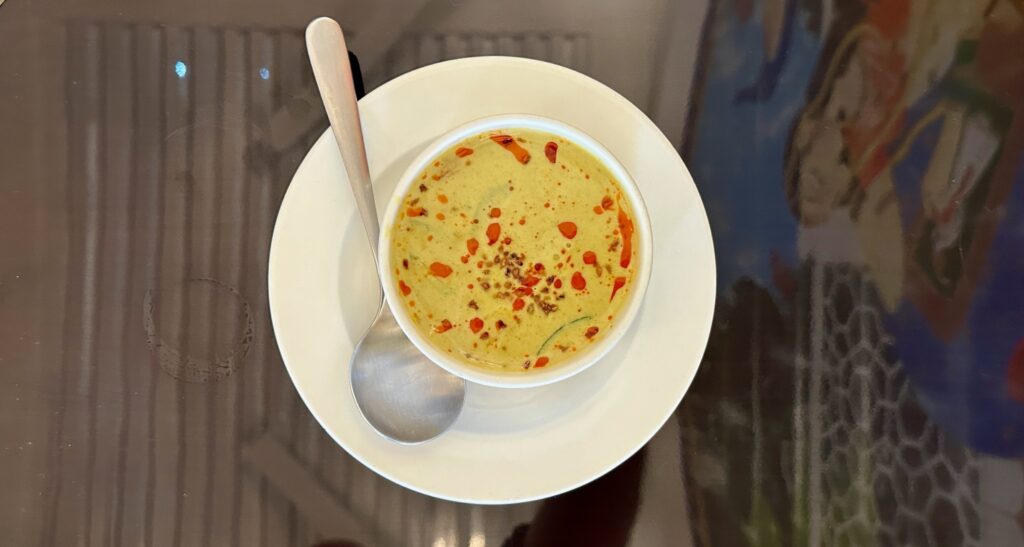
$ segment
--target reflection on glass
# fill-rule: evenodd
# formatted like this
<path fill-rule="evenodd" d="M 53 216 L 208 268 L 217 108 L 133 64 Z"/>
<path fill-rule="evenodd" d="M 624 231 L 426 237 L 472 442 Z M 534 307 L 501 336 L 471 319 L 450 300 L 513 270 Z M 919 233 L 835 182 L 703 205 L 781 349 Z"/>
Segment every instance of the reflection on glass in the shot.
<path fill-rule="evenodd" d="M 1024 263 L 1019 259 L 1024 237 L 1024 71 L 1018 49 L 1024 42 L 1024 4 L 1016 0 L 890 0 L 866 1 L 739 0 L 714 4 L 685 156 L 705 199 L 716 244 L 720 297 L 708 353 L 682 409 L 689 445 L 688 465 L 700 543 L 737 545 L 1020 544 L 1024 493 L 1020 460 L 1024 446 Z"/>

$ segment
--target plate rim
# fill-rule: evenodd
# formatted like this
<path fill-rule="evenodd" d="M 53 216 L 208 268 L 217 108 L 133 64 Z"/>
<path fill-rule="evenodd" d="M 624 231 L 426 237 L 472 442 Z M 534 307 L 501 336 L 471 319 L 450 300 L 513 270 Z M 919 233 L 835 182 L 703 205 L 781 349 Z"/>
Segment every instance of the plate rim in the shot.
<path fill-rule="evenodd" d="M 471 497 L 452 495 L 408 483 L 385 471 L 356 452 L 327 426 L 319 413 L 309 402 L 307 393 L 296 380 L 285 349 L 278 339 L 279 323 L 275 309 L 274 287 L 275 271 L 273 258 L 280 244 L 281 214 L 292 193 L 292 186 L 309 161 L 310 153 L 331 136 L 331 130 L 328 126 L 306 152 L 291 178 L 276 215 L 268 253 L 267 285 L 271 324 L 277 347 L 290 381 L 306 408 L 329 437 L 357 461 L 385 479 L 418 493 L 440 499 L 461 503 L 484 505 L 518 504 L 546 499 L 578 488 L 599 478 L 616 468 L 643 448 L 671 418 L 691 386 L 706 351 L 714 315 L 715 298 L 717 291 L 717 266 L 713 238 L 707 212 L 692 176 L 681 156 L 661 130 L 647 115 L 628 99 L 605 84 L 583 73 L 549 62 L 513 56 L 475 56 L 443 61 L 417 68 L 389 80 L 368 93 L 359 102 L 361 110 L 380 100 L 391 88 L 438 71 L 457 70 L 476 64 L 499 63 L 508 64 L 510 68 L 523 67 L 537 68 L 570 77 L 584 79 L 593 90 L 626 105 L 629 112 L 656 135 L 660 147 L 668 151 L 673 163 L 685 173 L 700 206 L 699 220 L 709 246 L 708 283 L 706 300 L 700 308 L 703 324 L 700 337 L 702 349 L 695 356 L 695 362 L 673 405 L 667 406 L 661 417 L 641 436 L 643 440 L 623 453 L 620 458 L 613 458 L 597 472 L 586 477 L 537 494 L 508 498 Z"/>

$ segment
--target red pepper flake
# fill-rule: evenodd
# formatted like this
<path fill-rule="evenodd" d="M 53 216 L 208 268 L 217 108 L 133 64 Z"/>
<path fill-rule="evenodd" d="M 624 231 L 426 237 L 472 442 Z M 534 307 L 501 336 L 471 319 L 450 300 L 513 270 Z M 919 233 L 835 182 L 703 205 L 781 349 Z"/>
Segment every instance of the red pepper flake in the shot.
<path fill-rule="evenodd" d="M 495 325 L 497 330 L 501 330 L 505 328 L 507 326 L 504 321 L 500 320 L 497 320 Z"/>
<path fill-rule="evenodd" d="M 516 293 L 522 296 L 528 296 L 533 294 L 533 289 L 530 287 L 519 287 L 516 289 Z"/>
<path fill-rule="evenodd" d="M 558 228 L 562 235 L 568 239 L 573 239 L 577 234 L 577 227 L 575 223 L 571 222 L 563 222 L 558 224 Z"/>
<path fill-rule="evenodd" d="M 536 285 L 540 282 L 539 278 L 532 276 L 527 276 L 523 282 L 526 287 L 532 287 Z"/>
<path fill-rule="evenodd" d="M 634 227 L 632 221 L 620 205 L 618 213 L 618 219 L 619 229 L 623 241 L 623 245 L 620 256 L 620 266 L 626 268 L 630 265 L 632 246 L 632 238 Z"/>
<path fill-rule="evenodd" d="M 492 245 L 497 242 L 501 232 L 501 226 L 497 223 L 493 223 L 488 226 L 486 230 L 486 234 L 488 238 L 488 244 Z"/>
<path fill-rule="evenodd" d="M 484 326 L 483 320 L 478 317 L 475 317 L 470 320 L 469 325 L 470 330 L 475 334 L 479 332 Z"/>
<path fill-rule="evenodd" d="M 433 174 L 431 178 L 435 181 L 439 181 L 442 177 L 442 175 L 440 174 Z"/>
<path fill-rule="evenodd" d="M 501 215 L 501 209 L 496 207 L 490 210 L 489 215 L 492 218 L 499 218 Z"/>
<path fill-rule="evenodd" d="M 460 257 L 460 261 L 464 264 L 468 264 L 469 259 L 469 255 L 464 255 Z"/>
<path fill-rule="evenodd" d="M 502 241 L 505 245 L 508 245 L 512 243 L 512 239 L 511 238 L 506 236 Z"/>
<path fill-rule="evenodd" d="M 409 262 L 408 259 L 403 259 L 402 261 L 402 265 L 404 269 L 408 270 L 409 266 Z"/>
<path fill-rule="evenodd" d="M 555 163 L 558 149 L 557 143 L 553 142 L 548 142 L 545 146 L 544 151 L 546 156 L 550 163 Z"/>
<path fill-rule="evenodd" d="M 443 263 L 437 262 L 433 262 L 429 268 L 431 274 L 435 276 L 444 278 L 449 276 L 452 272 L 452 268 Z"/>
<path fill-rule="evenodd" d="M 562 279 L 556 278 L 554 282 L 554 286 L 556 289 L 560 289 L 562 286 L 563 284 L 561 280 Z"/>
<path fill-rule="evenodd" d="M 599 328 L 595 326 L 592 326 L 587 329 L 585 333 L 585 337 L 589 339 L 594 337 L 599 331 Z"/>
<path fill-rule="evenodd" d="M 412 217 L 425 216 L 426 214 L 425 209 L 421 207 L 409 207 L 406 212 L 407 216 Z"/>
<path fill-rule="evenodd" d="M 526 221 L 525 217 L 523 217 L 519 219 L 518 224 L 521 225 L 525 225 Z"/>
<path fill-rule="evenodd" d="M 533 364 L 534 368 L 541 368 L 545 366 L 549 363 L 549 358 L 545 356 L 543 356 L 538 358 L 534 365 Z"/>
<path fill-rule="evenodd" d="M 573 274 L 571 280 L 571 284 L 574 289 L 582 291 L 586 288 L 586 281 L 582 274 L 578 271 Z"/>
<path fill-rule="evenodd" d="M 603 214 L 604 210 L 600 205 L 598 205 L 593 208 L 593 209 L 596 214 L 599 215 Z"/>
<path fill-rule="evenodd" d="M 446 217 L 445 216 L 443 213 L 437 213 L 436 216 L 437 219 L 441 221 L 444 221 Z"/>
<path fill-rule="evenodd" d="M 447 319 L 445 319 L 434 329 L 436 333 L 444 333 L 452 328 L 452 323 Z"/>
<path fill-rule="evenodd" d="M 444 204 L 448 204 L 448 199 L 446 195 L 442 194 L 438 194 L 437 199 L 440 203 Z"/>
<path fill-rule="evenodd" d="M 498 144 L 514 155 L 521 164 L 525 164 L 529 162 L 530 158 L 529 152 L 521 146 L 510 135 L 491 135 L 491 140 Z"/>
<path fill-rule="evenodd" d="M 609 210 L 613 207 L 614 203 L 611 197 L 606 195 L 602 198 L 601 205 L 604 210 Z"/>
<path fill-rule="evenodd" d="M 514 302 L 513 303 L 513 311 L 518 311 L 522 309 L 525 305 L 524 299 L 520 298 L 516 298 Z"/>
<path fill-rule="evenodd" d="M 467 249 L 470 255 L 475 255 L 477 251 L 479 246 L 479 242 L 474 238 L 470 238 L 467 242 Z"/>
<path fill-rule="evenodd" d="M 460 147 L 456 149 L 455 153 L 457 157 L 462 158 L 473 154 L 474 153 L 473 149 L 465 147 Z"/>
<path fill-rule="evenodd" d="M 544 266 L 543 264 L 538 262 L 534 266 L 534 270 L 536 271 L 540 271 L 544 270 Z"/>
<path fill-rule="evenodd" d="M 611 295 L 609 301 L 611 301 L 619 290 L 625 286 L 626 282 L 626 277 L 616 277 L 613 283 L 613 287 Z"/>
<path fill-rule="evenodd" d="M 544 205 L 545 208 L 550 208 L 550 202 L 545 202 Z"/>
<path fill-rule="evenodd" d="M 398 284 L 401 292 L 403 296 L 408 296 L 412 291 L 412 290 L 404 281 L 400 280 Z"/>
<path fill-rule="evenodd" d="M 590 265 L 596 264 L 597 258 L 595 253 L 591 251 L 586 251 L 583 255 L 583 263 Z"/>

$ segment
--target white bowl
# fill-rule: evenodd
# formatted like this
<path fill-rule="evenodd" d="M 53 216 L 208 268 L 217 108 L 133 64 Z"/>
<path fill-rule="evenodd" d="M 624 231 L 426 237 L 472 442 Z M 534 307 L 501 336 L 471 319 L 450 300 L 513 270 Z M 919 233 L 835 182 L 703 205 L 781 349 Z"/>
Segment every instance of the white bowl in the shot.
<path fill-rule="evenodd" d="M 573 126 L 551 119 L 537 116 L 509 114 L 483 118 L 460 126 L 443 135 L 425 149 L 411 164 L 401 177 L 389 201 L 381 224 L 382 232 L 379 244 L 379 273 L 388 304 L 397 322 L 414 345 L 432 361 L 453 374 L 475 383 L 501 388 L 524 388 L 545 385 L 568 378 L 586 369 L 607 354 L 629 329 L 641 306 L 651 273 L 652 261 L 652 234 L 649 216 L 641 195 L 630 174 L 609 151 L 592 138 Z M 633 289 L 618 322 L 603 338 L 569 359 L 549 369 L 533 369 L 526 371 L 491 371 L 464 361 L 436 348 L 420 333 L 400 301 L 390 260 L 392 231 L 404 197 L 417 180 L 420 173 L 451 147 L 469 137 L 493 130 L 514 130 L 518 128 L 539 130 L 562 137 L 585 149 L 604 164 L 619 182 L 633 210 L 638 257 Z"/>

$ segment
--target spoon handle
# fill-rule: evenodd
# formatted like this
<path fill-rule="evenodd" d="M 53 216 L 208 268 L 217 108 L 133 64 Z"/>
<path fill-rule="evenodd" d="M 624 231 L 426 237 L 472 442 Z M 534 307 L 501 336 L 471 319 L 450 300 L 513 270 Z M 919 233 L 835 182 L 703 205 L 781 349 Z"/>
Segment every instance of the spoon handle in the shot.
<path fill-rule="evenodd" d="M 311 22 L 307 27 L 305 35 L 306 44 L 313 71 L 356 202 L 371 248 L 375 263 L 378 262 L 378 244 L 380 232 L 360 121 L 357 99 L 343 32 L 337 22 L 330 18 L 320 17 Z"/>

